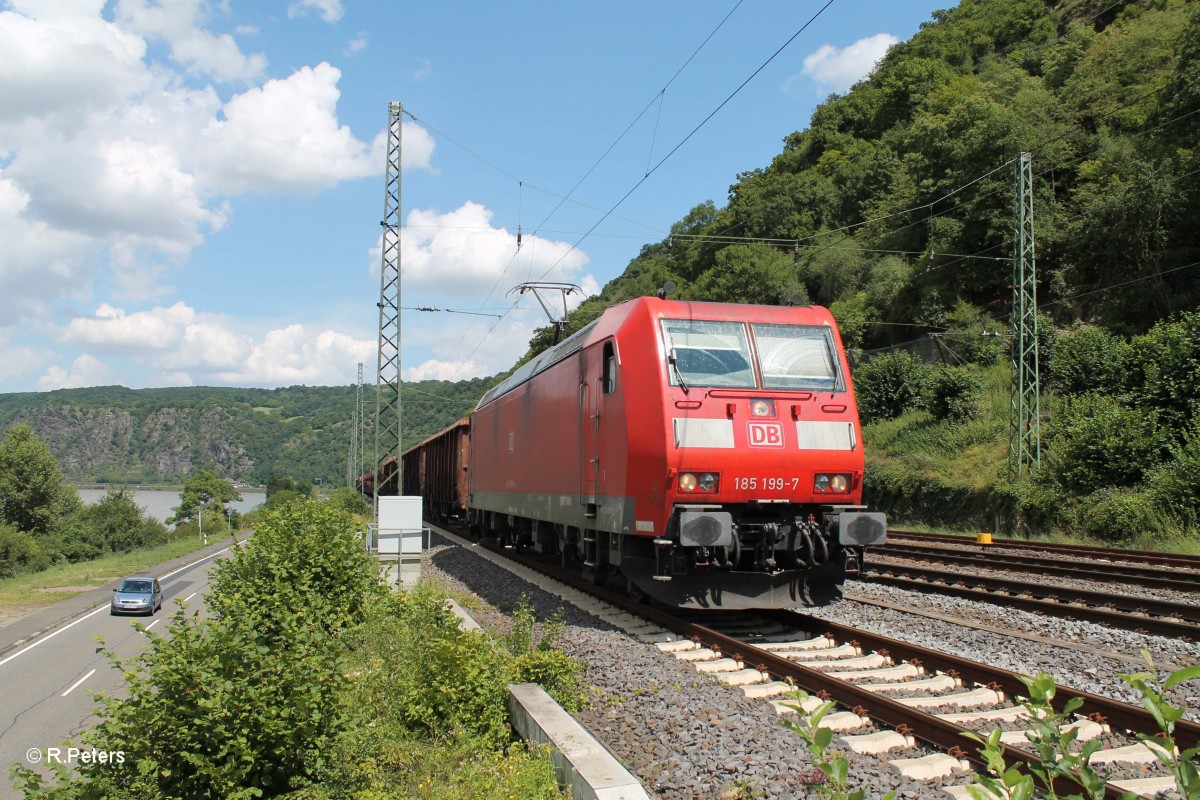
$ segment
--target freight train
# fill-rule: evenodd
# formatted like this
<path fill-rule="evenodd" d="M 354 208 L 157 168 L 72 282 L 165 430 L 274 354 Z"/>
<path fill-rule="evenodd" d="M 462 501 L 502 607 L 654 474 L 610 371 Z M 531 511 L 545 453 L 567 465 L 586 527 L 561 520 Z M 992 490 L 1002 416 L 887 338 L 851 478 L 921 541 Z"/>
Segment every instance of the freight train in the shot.
<path fill-rule="evenodd" d="M 402 493 L 424 496 L 427 514 L 436 519 L 459 518 L 475 533 L 552 556 L 596 582 L 623 577 L 630 594 L 674 606 L 706 608 L 773 608 L 823 605 L 840 598 L 845 577 L 860 570 L 865 547 L 885 542 L 887 521 L 861 504 L 864 463 L 860 423 L 844 347 L 828 309 L 678 301 L 646 296 L 611 307 L 592 323 L 530 360 L 484 395 L 470 416 L 401 454 Z"/>

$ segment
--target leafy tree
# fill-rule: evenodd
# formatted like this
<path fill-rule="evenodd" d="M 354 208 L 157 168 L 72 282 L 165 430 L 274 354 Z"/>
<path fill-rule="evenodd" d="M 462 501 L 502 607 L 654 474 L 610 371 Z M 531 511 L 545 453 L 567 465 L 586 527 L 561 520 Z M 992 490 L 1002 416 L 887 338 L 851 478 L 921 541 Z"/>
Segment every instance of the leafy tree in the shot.
<path fill-rule="evenodd" d="M 132 493 L 125 487 L 108 490 L 104 498 L 92 505 L 84 507 L 78 514 L 83 526 L 91 531 L 102 543 L 107 552 L 120 553 L 139 548 L 161 544 L 167 542 L 167 532 L 165 526 L 149 516 L 135 501 Z"/>
<path fill-rule="evenodd" d="M 801 304 L 807 302 L 807 294 L 799 280 L 792 257 L 768 245 L 755 243 L 727 247 L 716 255 L 714 268 L 703 275 L 691 294 L 697 299 L 724 302 L 775 305 L 790 305 L 795 295 Z"/>
<path fill-rule="evenodd" d="M 838 323 L 838 330 L 845 348 L 853 360 L 857 358 L 861 350 L 869 328 L 876 320 L 876 312 L 865 292 L 860 292 L 852 297 L 835 301 L 828 307 Z"/>
<path fill-rule="evenodd" d="M 201 508 L 211 505 L 223 513 L 225 504 L 243 499 L 241 495 L 229 481 L 221 478 L 212 470 L 201 470 L 187 480 L 180 495 L 180 505 L 176 508 L 176 512 L 170 521 L 177 524 L 196 518 Z"/>
<path fill-rule="evenodd" d="M 23 424 L 11 427 L 0 444 L 0 519 L 13 525 L 20 530 L 37 535 L 43 535 L 57 530 L 65 517 L 81 505 L 78 495 L 66 481 L 46 442 L 35 436 L 29 426 Z"/>

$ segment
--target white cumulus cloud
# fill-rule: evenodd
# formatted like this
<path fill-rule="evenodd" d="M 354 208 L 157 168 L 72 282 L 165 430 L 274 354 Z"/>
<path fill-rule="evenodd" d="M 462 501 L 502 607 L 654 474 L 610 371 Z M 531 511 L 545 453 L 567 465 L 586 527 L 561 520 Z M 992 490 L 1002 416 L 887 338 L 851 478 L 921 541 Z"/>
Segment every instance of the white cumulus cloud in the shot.
<path fill-rule="evenodd" d="M 170 295 L 172 278 L 209 234 L 224 227 L 233 213 L 232 199 L 247 193 L 313 194 L 342 182 L 382 173 L 386 130 L 363 141 L 337 118 L 341 72 L 327 63 L 298 68 L 281 78 L 263 80 L 266 58 L 243 52 L 232 35 L 211 29 L 230 13 L 219 0 L 11 0 L 0 14 L 0 287 L 0 326 L 41 317 L 63 301 L 87 301 L 99 281 L 112 278 L 115 286 L 100 296 L 139 302 Z M 429 167 L 435 141 L 421 126 L 405 124 L 405 167 Z M 338 3 L 315 4 L 322 14 L 341 14 Z M 232 91 L 223 85 L 231 80 L 252 85 Z"/>
<path fill-rule="evenodd" d="M 113 382 L 115 374 L 107 364 L 86 353 L 75 358 L 67 368 L 56 365 L 50 366 L 38 382 L 38 389 L 44 391 L 67 388 L 77 388 L 109 384 Z"/>
<path fill-rule="evenodd" d="M 296 0 L 288 5 L 288 16 L 293 18 L 303 16 L 312 13 L 319 15 L 323 21 L 330 23 L 336 22 L 344 15 L 344 11 L 341 0 Z"/>
<path fill-rule="evenodd" d="M 821 93 L 832 91 L 844 93 L 855 83 L 868 76 L 890 47 L 898 42 L 898 38 L 888 33 L 881 33 L 859 40 L 844 48 L 839 48 L 826 43 L 804 59 L 802 74 L 813 80 Z M 788 83 L 793 83 L 800 76 L 794 76 Z"/>
<path fill-rule="evenodd" d="M 351 382 L 347 372 L 355 362 L 368 362 L 378 346 L 374 339 L 360 339 L 332 330 L 316 330 L 298 323 L 263 331 L 219 315 L 197 311 L 181 301 L 170 305 L 132 312 L 102 303 L 91 316 L 74 318 L 61 333 L 59 341 L 112 359 L 123 357 L 158 371 L 160 379 L 172 385 L 220 384 L 254 386 L 272 386 L 292 384 L 326 385 Z M 72 380 L 69 374 L 84 375 L 87 362 L 69 371 L 56 367 L 41 379 L 42 384 Z"/>
<path fill-rule="evenodd" d="M 436 291 L 459 297 L 483 297 L 495 286 L 501 297 L 521 280 L 576 282 L 582 279 L 581 273 L 589 260 L 586 254 L 567 243 L 526 234 L 518 253 L 516 235 L 508 230 L 491 226 L 492 210 L 469 200 L 453 212 L 442 213 L 427 209 L 415 209 L 408 214 L 401 238 L 401 259 L 404 273 L 405 287 L 420 291 Z M 373 263 L 378 265 L 382 255 L 376 247 Z"/>
<path fill-rule="evenodd" d="M 159 3 L 152 0 L 118 0 L 115 10 L 115 21 L 129 30 L 147 38 L 165 41 L 169 45 L 172 59 L 192 72 L 209 75 L 223 81 L 255 79 L 262 74 L 268 63 L 262 54 L 244 54 L 231 34 L 217 34 L 200 27 L 211 15 L 209 4 L 203 0 L 165 0 Z"/>

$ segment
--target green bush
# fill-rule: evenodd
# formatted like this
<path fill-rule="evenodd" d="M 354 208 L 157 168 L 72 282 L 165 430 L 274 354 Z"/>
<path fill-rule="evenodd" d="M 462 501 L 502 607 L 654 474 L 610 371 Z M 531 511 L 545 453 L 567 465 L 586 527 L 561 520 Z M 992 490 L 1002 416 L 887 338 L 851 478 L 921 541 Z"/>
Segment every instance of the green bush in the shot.
<path fill-rule="evenodd" d="M 1194 421 L 1200 418 L 1200 312 L 1189 312 L 1169 321 L 1159 323 L 1146 334 L 1135 339 L 1132 346 L 1134 362 L 1137 366 L 1134 399 L 1138 406 L 1157 413 L 1163 425 L 1173 434 L 1181 434 Z"/>
<path fill-rule="evenodd" d="M 1002 325 L 969 303 L 961 299 L 946 316 L 945 323 L 948 329 L 943 337 L 945 344 L 968 363 L 986 366 L 999 362 L 1005 355 L 1006 348 L 1003 337 L 998 334 Z"/>
<path fill-rule="evenodd" d="M 372 513 L 371 501 L 354 489 L 347 487 L 340 487 L 330 495 L 327 501 L 332 507 L 352 515 L 362 517 L 370 517 Z"/>
<path fill-rule="evenodd" d="M 1105 487 L 1086 498 L 1078 507 L 1077 522 L 1078 530 L 1089 537 L 1117 545 L 1123 544 L 1132 545 L 1148 539 L 1158 532 L 1160 515 L 1155 498 L 1147 492 L 1126 488 Z"/>
<path fill-rule="evenodd" d="M 1184 513 L 1200 514 L 1200 424 L 1184 435 L 1183 441 L 1171 448 L 1171 459 L 1152 470 L 1147 476 L 1146 487 L 1163 506 Z"/>
<path fill-rule="evenodd" d="M 979 377 L 970 369 L 959 367 L 943 367 L 929 371 L 926 406 L 936 420 L 963 421 L 976 418 L 980 414 L 983 384 Z"/>
<path fill-rule="evenodd" d="M 568 710 L 576 710 L 582 706 L 583 698 L 577 681 L 583 665 L 555 647 L 564 629 L 564 624 L 558 615 L 543 623 L 538 637 L 533 612 L 524 600 L 513 612 L 511 631 L 501 639 L 511 658 L 509 680 L 513 682 L 530 682 L 537 683 Z"/>
<path fill-rule="evenodd" d="M 1123 407 L 1115 398 L 1104 395 L 1081 395 L 1067 400 L 1044 428 L 1049 443 L 1044 456 L 1045 473 L 1058 485 L 1077 495 L 1089 494 L 1103 487 L 1131 486 L 1139 482 L 1143 473 L 1156 465 L 1162 458 L 1164 449 L 1155 415 L 1151 412 Z"/>
<path fill-rule="evenodd" d="M 33 535 L 18 530 L 10 524 L 0 522 L 0 578 L 10 578 L 22 573 L 39 571 L 49 566 L 50 560 Z"/>
<path fill-rule="evenodd" d="M 921 409 L 929 368 L 906 352 L 898 351 L 876 357 L 857 367 L 853 375 L 860 415 L 864 423 L 895 418 L 908 411 Z"/>
<path fill-rule="evenodd" d="M 1127 390 L 1133 352 L 1129 344 L 1123 339 L 1091 326 L 1079 328 L 1059 338 L 1049 356 L 1050 387 L 1062 394 L 1082 394 L 1094 392 L 1119 394 Z"/>
<path fill-rule="evenodd" d="M 122 670 L 128 696 L 104 698 L 99 723 L 84 735 L 85 743 L 99 750 L 121 750 L 125 762 L 82 766 L 78 780 L 64 774 L 52 794 L 37 790 L 33 797 L 269 797 L 281 795 L 308 781 L 321 768 L 328 747 L 346 726 L 351 678 L 345 633 L 363 619 L 364 607 L 381 594 L 372 560 L 364 554 L 345 513 L 309 500 L 263 514 L 256 535 L 246 547 L 235 547 L 232 559 L 219 563 L 207 601 L 214 616 L 204 620 L 175 613 L 168 638 L 148 633 L 149 647 L 124 664 L 110 653 L 109 659 Z M 42 786 L 30 773 L 18 771 L 20 781 Z"/>
<path fill-rule="evenodd" d="M 390 595 L 376 605 L 358 638 L 358 660 L 367 679 L 360 681 L 355 706 L 371 710 L 384 721 L 424 737 L 465 735 L 499 743 L 506 738 L 506 672 L 503 654 L 483 633 L 463 631 L 458 626 L 459 620 L 447 607 L 443 596 L 422 586 L 411 592 Z"/>
<path fill-rule="evenodd" d="M 264 510 L 256 522 L 255 535 L 245 546 L 234 545 L 235 557 L 218 563 L 207 603 L 216 618 L 246 617 L 256 619 L 265 631 L 275 631 L 294 623 L 293 614 L 302 613 L 330 632 L 346 628 L 361 620 L 369 598 L 383 591 L 376 578 L 376 566 L 356 535 L 358 525 L 352 517 L 326 503 L 306 500 Z"/>

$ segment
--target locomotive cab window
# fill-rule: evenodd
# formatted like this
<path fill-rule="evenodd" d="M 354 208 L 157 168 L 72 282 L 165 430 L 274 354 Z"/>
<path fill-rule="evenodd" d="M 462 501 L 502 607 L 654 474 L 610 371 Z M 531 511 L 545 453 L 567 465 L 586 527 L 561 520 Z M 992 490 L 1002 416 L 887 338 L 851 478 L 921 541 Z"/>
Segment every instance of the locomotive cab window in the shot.
<path fill-rule="evenodd" d="M 604 344 L 603 353 L 603 392 L 605 395 L 612 394 L 616 389 L 617 367 L 617 361 L 613 344 L 610 340 Z"/>
<path fill-rule="evenodd" d="M 671 385 L 742 388 L 757 388 L 746 331 L 743 324 L 735 322 L 696 320 L 664 319 L 662 325 L 667 350 L 670 381 Z"/>
<path fill-rule="evenodd" d="M 799 390 L 836 391 L 843 388 L 834 352 L 834 345 L 830 329 L 821 326 L 751 323 L 760 362 L 764 388 Z"/>

